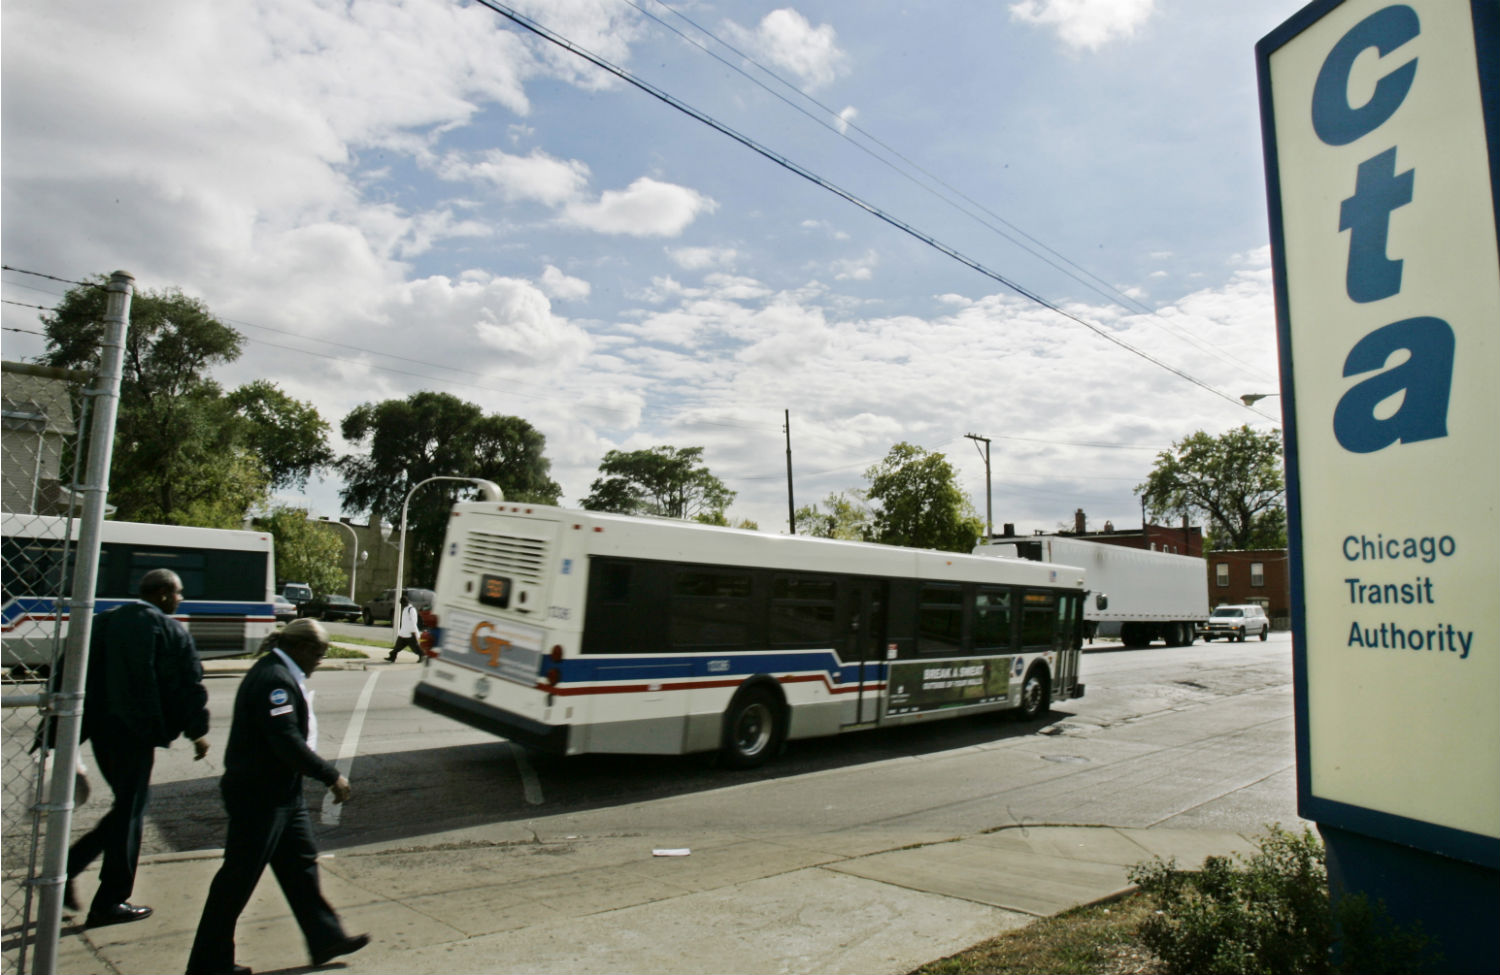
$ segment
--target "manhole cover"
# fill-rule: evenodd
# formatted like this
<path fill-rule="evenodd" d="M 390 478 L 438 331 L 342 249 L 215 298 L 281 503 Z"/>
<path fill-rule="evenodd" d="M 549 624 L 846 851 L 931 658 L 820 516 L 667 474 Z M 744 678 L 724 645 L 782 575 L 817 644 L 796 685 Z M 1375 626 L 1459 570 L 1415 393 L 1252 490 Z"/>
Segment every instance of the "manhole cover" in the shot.
<path fill-rule="evenodd" d="M 1072 755 L 1042 755 L 1042 759 L 1046 761 L 1065 764 L 1078 764 L 1087 763 L 1090 761 L 1087 757 Z"/>

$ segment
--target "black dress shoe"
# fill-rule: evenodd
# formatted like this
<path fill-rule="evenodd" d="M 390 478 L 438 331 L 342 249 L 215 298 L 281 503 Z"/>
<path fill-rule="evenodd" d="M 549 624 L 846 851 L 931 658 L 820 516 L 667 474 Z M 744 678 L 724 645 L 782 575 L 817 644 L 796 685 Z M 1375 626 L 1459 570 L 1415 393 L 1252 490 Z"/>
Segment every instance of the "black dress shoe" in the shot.
<path fill-rule="evenodd" d="M 312 953 L 313 967 L 323 966 L 336 957 L 353 953 L 369 944 L 370 938 L 368 934 L 362 934 L 354 936 L 347 937 Z"/>
<path fill-rule="evenodd" d="M 87 916 L 87 925 L 93 927 L 137 921 L 149 917 L 153 912 L 153 908 L 146 906 L 138 906 L 127 903 L 122 903 L 102 909 L 92 909 Z"/>

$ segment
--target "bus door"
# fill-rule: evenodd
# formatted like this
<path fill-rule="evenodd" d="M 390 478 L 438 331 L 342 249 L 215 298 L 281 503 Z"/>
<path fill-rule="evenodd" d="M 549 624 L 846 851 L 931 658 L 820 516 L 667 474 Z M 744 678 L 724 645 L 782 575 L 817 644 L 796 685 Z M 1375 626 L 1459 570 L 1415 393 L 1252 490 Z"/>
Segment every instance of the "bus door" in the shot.
<path fill-rule="evenodd" d="M 1057 657 L 1053 685 L 1054 697 L 1068 698 L 1078 680 L 1082 641 L 1081 596 L 1077 594 L 1064 594 L 1059 600 L 1059 611 L 1054 640 Z"/>
<path fill-rule="evenodd" d="M 846 616 L 849 624 L 843 659 L 852 663 L 858 679 L 857 703 L 853 713 L 853 724 L 876 722 L 879 715 L 881 676 L 886 661 L 885 584 L 874 580 L 855 580 L 846 587 Z M 846 684 L 849 673 L 846 667 Z"/>

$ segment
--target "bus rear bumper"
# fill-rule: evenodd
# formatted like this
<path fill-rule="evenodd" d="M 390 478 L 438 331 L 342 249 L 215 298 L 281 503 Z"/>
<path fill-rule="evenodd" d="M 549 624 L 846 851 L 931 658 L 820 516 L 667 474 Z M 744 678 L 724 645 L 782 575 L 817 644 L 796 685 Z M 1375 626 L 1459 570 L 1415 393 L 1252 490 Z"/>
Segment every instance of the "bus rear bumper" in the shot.
<path fill-rule="evenodd" d="M 461 695 L 420 682 L 414 689 L 413 704 L 482 731 L 488 732 L 536 750 L 559 755 L 567 754 L 570 728 L 566 725 L 549 725 L 483 705 Z"/>

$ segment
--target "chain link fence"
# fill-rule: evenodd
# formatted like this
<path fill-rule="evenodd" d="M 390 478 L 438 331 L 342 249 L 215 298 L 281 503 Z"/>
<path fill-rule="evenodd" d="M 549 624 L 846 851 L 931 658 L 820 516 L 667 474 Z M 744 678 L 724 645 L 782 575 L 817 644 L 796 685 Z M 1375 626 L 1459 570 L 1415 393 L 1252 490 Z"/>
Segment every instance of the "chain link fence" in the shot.
<path fill-rule="evenodd" d="M 110 278 L 96 375 L 18 363 L 3 363 L 0 488 L 3 505 L 3 642 L 4 700 L 0 763 L 3 875 L 0 962 L 7 971 L 55 975 L 60 936 L 64 877 L 74 801 L 82 796 L 78 747 L 84 683 L 100 558 L 100 527 L 105 515 L 133 277 L 119 270 Z"/>
<path fill-rule="evenodd" d="M 5 971 L 26 972 L 38 905 L 34 881 L 40 874 L 44 817 L 56 723 L 48 720 L 49 675 L 59 673 L 66 640 L 65 617 L 74 560 L 80 499 L 75 491 L 86 452 L 90 374 L 7 362 L 3 366 L 3 462 L 0 466 L 0 497 L 4 508 L 0 555 L 3 589 L 3 645 L 0 649 L 0 675 L 5 703 L 0 751 L 0 782 L 4 795 L 0 856 L 3 867 L 3 957 Z M 74 804 L 87 799 L 87 778 L 76 782 Z"/>

